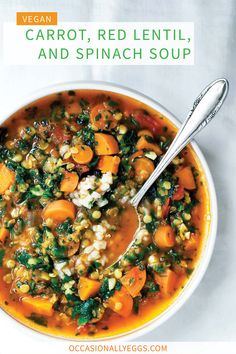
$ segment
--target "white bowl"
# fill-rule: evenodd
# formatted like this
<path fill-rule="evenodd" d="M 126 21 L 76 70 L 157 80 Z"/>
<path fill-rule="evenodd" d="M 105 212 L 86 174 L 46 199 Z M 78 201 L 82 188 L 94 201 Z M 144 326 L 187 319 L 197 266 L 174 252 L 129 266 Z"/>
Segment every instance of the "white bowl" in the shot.
<path fill-rule="evenodd" d="M 95 339 L 95 341 L 112 340 L 132 340 L 147 333 L 156 328 L 166 321 L 177 312 L 190 297 L 201 281 L 206 271 L 213 252 L 216 237 L 218 216 L 217 203 L 214 183 L 207 163 L 202 153 L 196 143 L 192 141 L 191 145 L 199 160 L 205 175 L 208 186 L 210 210 L 211 221 L 210 223 L 209 234 L 205 237 L 200 257 L 190 279 L 186 284 L 184 288 L 168 308 L 154 319 L 137 328 L 126 333 L 110 337 L 99 339 Z M 113 83 L 93 81 L 74 81 L 50 86 L 37 91 L 25 100 L 20 106 L 16 107 L 4 118 L 0 120 L 0 124 L 2 123 L 15 112 L 34 101 L 50 94 L 70 90 L 83 90 L 83 89 L 107 91 L 117 93 L 128 96 L 141 102 L 164 115 L 168 119 L 177 127 L 179 127 L 180 123 L 176 117 L 161 105 L 152 99 L 136 91 Z M 0 318 L 8 315 L 3 311 L 1 311 Z M 42 334 L 33 330 L 34 334 L 39 337 Z M 66 338 L 64 339 L 71 340 L 70 338 Z M 53 337 L 60 339 L 59 337 Z"/>

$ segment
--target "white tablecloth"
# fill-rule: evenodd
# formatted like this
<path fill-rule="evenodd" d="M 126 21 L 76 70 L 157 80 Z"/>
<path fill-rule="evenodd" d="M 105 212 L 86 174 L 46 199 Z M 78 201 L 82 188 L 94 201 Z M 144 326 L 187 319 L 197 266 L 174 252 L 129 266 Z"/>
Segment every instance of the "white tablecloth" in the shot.
<path fill-rule="evenodd" d="M 195 66 L 132 66 L 82 67 L 71 66 L 39 67 L 14 67 L 0 66 L 0 113 L 6 112 L 10 108 L 13 101 L 19 101 L 32 91 L 47 85 L 64 81 L 85 79 L 105 80 L 121 84 L 138 90 L 157 100 L 182 120 L 186 114 L 195 97 L 206 84 L 218 77 L 224 76 L 230 80 L 230 93 L 224 106 L 214 122 L 196 139 L 207 159 L 215 182 L 219 205 L 219 225 L 216 245 L 212 260 L 203 281 L 190 299 L 181 310 L 163 325 L 139 340 L 149 341 L 226 341 L 236 340 L 236 308 L 235 304 L 236 292 L 236 185 L 235 181 L 236 167 L 235 157 L 236 151 L 236 111 L 235 94 L 236 72 L 236 0 L 230 0 L 92 0 L 61 0 L 57 1 L 39 0 L 30 1 L 24 0 L 0 0 L 0 21 L 15 21 L 15 11 L 59 11 L 60 21 L 195 21 Z M 18 348 L 33 339 L 28 333 L 25 335 L 20 326 L 13 326 L 11 321 L 0 319 L 1 346 L 7 343 L 8 332 L 18 343 Z M 43 342 L 47 343 L 46 337 Z"/>

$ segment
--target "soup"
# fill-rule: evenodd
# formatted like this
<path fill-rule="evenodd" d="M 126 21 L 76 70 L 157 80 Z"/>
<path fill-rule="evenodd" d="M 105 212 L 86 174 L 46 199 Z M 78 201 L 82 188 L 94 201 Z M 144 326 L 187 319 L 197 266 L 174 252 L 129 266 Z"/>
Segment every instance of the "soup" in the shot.
<path fill-rule="evenodd" d="M 190 147 L 185 148 L 172 162 L 150 189 L 136 210 L 128 203 L 148 178 L 168 148 L 177 130 L 165 117 L 138 101 L 115 93 L 88 90 L 78 90 L 59 93 L 45 97 L 20 110 L 7 120 L 0 129 L 0 209 L 1 217 L 0 240 L 0 306 L 15 318 L 30 327 L 46 333 L 67 337 L 88 338 L 101 338 L 122 334 L 139 327 L 151 320 L 168 308 L 184 287 L 195 267 L 201 251 L 202 241 L 210 226 L 207 217 L 209 210 L 208 192 L 205 177 L 197 158 Z M 125 252 L 138 228 L 135 241 L 129 249 Z"/>

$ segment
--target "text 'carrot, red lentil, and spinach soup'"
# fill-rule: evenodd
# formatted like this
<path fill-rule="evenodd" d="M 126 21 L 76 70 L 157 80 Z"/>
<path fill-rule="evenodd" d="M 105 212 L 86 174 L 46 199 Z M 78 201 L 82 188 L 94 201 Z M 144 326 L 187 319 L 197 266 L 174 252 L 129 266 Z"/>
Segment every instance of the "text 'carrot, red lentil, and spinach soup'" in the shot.
<path fill-rule="evenodd" d="M 207 231 L 209 206 L 207 187 L 204 174 L 194 152 L 189 146 L 175 159 L 151 188 L 138 207 L 138 214 L 129 206 L 129 202 L 153 171 L 173 139 L 176 129 L 160 114 L 136 100 L 115 93 L 87 90 L 79 90 L 54 94 L 41 99 L 22 109 L 7 120 L 0 129 L 0 295 L 1 307 L 18 320 L 31 327 L 49 334 L 81 338 L 99 338 L 121 334 L 141 326 L 154 318 L 168 307 L 183 287 L 193 271 L 201 249 L 202 240 Z M 125 251 L 139 225 L 140 218 L 140 227 L 135 243 L 119 261 L 112 265 L 119 255 Z"/>

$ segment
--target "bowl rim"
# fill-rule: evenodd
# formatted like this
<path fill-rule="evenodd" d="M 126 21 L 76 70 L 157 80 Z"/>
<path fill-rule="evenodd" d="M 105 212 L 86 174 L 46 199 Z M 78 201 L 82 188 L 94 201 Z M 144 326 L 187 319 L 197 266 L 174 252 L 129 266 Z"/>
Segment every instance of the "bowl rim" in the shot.
<path fill-rule="evenodd" d="M 33 333 L 42 336 L 62 340 L 82 342 L 109 341 L 116 341 L 122 339 L 126 341 L 134 340 L 152 331 L 161 325 L 174 315 L 189 299 L 200 283 L 204 276 L 208 267 L 213 251 L 217 234 L 218 212 L 216 193 L 213 178 L 204 155 L 194 140 L 192 140 L 191 145 L 198 158 L 205 175 L 208 186 L 209 199 L 211 219 L 209 230 L 206 240 L 196 267 L 190 279 L 168 308 L 166 309 L 156 317 L 139 327 L 124 333 L 101 338 L 81 339 L 59 336 L 37 330 L 26 325 L 9 314 L 2 307 L 0 316 L 6 316 L 15 322 L 19 322 L 24 328 L 29 330 Z M 144 94 L 136 90 L 112 82 L 91 80 L 74 80 L 55 84 L 36 90 L 23 99 L 20 100 L 22 104 L 16 103 L 14 107 L 11 107 L 11 111 L 3 114 L 3 118 L 0 119 L 1 124 L 19 110 L 35 101 L 48 95 L 69 90 L 94 90 L 111 92 L 116 93 L 133 98 L 143 103 L 162 114 L 174 124 L 178 129 L 181 123 L 174 115 L 163 106 L 155 100 Z"/>

